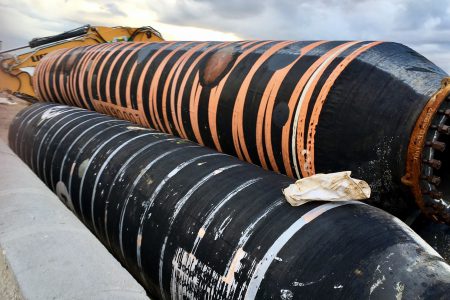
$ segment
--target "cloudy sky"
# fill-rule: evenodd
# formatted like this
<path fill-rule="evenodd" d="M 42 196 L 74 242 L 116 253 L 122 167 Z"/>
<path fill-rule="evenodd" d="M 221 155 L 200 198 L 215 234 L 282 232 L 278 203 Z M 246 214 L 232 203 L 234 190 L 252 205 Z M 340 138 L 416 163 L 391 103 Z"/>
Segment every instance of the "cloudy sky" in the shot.
<path fill-rule="evenodd" d="M 167 40 L 227 40 L 250 39 L 287 39 L 310 40 L 327 39 L 350 40 L 377 40 L 396 41 L 406 44 L 427 57 L 450 74 L 450 0 L 211 0 L 154 0 L 150 1 L 126 0 L 0 0 L 0 38 L 3 50 L 27 44 L 30 38 L 56 34 L 85 24 L 115 26 L 137 26 L 150 25 L 159 30 Z"/>

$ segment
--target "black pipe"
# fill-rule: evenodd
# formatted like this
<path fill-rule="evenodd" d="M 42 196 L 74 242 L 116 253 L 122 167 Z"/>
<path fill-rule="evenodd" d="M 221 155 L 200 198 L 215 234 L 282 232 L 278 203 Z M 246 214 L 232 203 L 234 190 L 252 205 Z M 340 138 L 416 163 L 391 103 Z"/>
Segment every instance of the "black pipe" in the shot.
<path fill-rule="evenodd" d="M 60 52 L 44 58 L 37 68 L 34 77 L 34 87 L 40 100 L 61 102 L 103 112 L 188 139 L 295 178 L 350 169 L 356 178 L 364 179 L 370 184 L 373 194 L 371 203 L 404 219 L 418 208 L 435 221 L 450 223 L 450 180 L 446 175 L 450 169 L 445 148 L 449 132 L 450 103 L 444 101 L 450 90 L 450 84 L 441 85 L 441 81 L 447 74 L 421 55 L 401 44 L 384 42 L 302 41 L 241 41 L 228 43 L 214 42 L 170 42 L 99 45 Z"/>
<path fill-rule="evenodd" d="M 286 202 L 281 192 L 293 180 L 185 140 L 82 109 L 51 104 L 34 104 L 20 113 L 10 127 L 9 140 L 11 147 L 97 236 L 105 245 L 144 286 L 151 295 L 164 299 L 327 299 L 413 299 L 443 299 L 450 293 L 450 268 L 436 252 L 401 221 L 383 211 L 360 202 L 346 202 L 338 203 L 312 202 L 293 208 Z"/>

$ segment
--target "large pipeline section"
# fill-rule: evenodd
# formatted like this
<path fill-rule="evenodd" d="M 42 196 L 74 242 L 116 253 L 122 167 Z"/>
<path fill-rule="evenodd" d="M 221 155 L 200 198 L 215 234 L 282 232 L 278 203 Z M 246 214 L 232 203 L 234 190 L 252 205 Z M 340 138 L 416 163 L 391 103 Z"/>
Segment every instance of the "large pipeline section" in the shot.
<path fill-rule="evenodd" d="M 373 193 L 371 203 L 405 219 L 419 206 L 424 213 L 436 221 L 450 223 L 450 181 L 448 177 L 450 162 L 445 148 L 450 130 L 450 104 L 445 101 L 450 90 L 447 82 L 440 83 L 447 74 L 425 58 L 402 44 L 384 42 L 332 41 L 241 41 L 237 42 L 179 42 L 106 44 L 59 51 L 45 57 L 35 71 L 34 86 L 39 100 L 54 101 L 95 110 L 194 141 L 271 170 L 296 178 L 322 173 L 351 170 L 355 177 L 364 179 L 371 185 Z"/>
<path fill-rule="evenodd" d="M 231 156 L 213 151 L 192 142 L 83 109 L 52 104 L 35 104 L 20 113 L 10 127 L 9 141 L 12 148 L 60 198 L 98 237 L 104 244 L 145 287 L 150 294 L 163 299 L 379 299 L 443 299 L 450 293 L 450 268 L 436 252 L 401 221 L 377 208 L 355 201 L 336 203 L 312 202 L 293 208 L 284 200 L 281 190 L 295 180 L 241 161 Z"/>

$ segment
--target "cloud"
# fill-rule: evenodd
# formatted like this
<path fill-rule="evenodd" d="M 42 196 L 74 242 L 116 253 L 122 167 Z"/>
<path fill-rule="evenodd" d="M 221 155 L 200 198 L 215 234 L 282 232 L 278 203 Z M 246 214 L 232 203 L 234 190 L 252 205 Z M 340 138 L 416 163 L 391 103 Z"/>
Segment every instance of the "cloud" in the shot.
<path fill-rule="evenodd" d="M 218 31 L 233 32 L 247 39 L 282 39 L 315 40 L 319 39 L 358 40 L 383 40 L 401 42 L 419 51 L 450 73 L 450 46 L 448 38 L 450 34 L 450 0 L 441 1 L 425 0 L 418 1 L 408 0 L 393 1 L 389 0 L 302 0 L 250 0 L 246 1 L 232 0 L 226 1 L 214 0 L 210 1 L 202 0 L 173 0 L 160 3 L 154 7 L 161 22 L 167 22 L 181 26 L 186 25 L 198 27 L 211 28 Z"/>
<path fill-rule="evenodd" d="M 127 14 L 120 9 L 115 3 L 105 3 L 104 6 L 108 12 L 114 16 L 118 16 L 127 17 Z"/>
<path fill-rule="evenodd" d="M 150 25 L 160 31 L 166 39 L 183 40 L 235 40 L 240 38 L 233 33 L 216 31 L 206 28 L 201 28 L 158 22 L 158 17 L 156 12 L 147 6 L 145 2 L 138 0 L 126 0 L 122 1 L 108 0 L 99 0 L 95 1 L 85 0 L 20 0 L 12 1 L 0 0 L 0 39 L 3 43 L 2 48 L 4 50 L 26 45 L 33 38 L 57 34 L 86 24 L 110 26 L 124 26 L 137 27 Z"/>
<path fill-rule="evenodd" d="M 437 1 L 431 0 L 276 0 L 171 0 L 146 2 L 137 0 L 76 0 L 20 0 L 12 1 L 0 0 L 0 40 L 4 41 L 4 48 L 19 46 L 34 37 L 59 33 L 85 24 L 113 26 L 137 26 L 150 25 L 159 30 L 166 39 L 189 40 L 274 39 L 321 40 L 381 40 L 401 42 L 413 48 L 450 73 L 450 0 Z"/>

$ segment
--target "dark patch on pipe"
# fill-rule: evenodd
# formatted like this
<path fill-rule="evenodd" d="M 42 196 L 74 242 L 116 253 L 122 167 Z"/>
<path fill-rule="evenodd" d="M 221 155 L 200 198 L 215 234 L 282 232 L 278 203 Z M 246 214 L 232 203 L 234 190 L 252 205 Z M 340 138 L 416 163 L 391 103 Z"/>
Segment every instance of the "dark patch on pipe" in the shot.
<path fill-rule="evenodd" d="M 229 72 L 232 67 L 234 62 L 239 54 L 240 48 L 238 45 L 232 45 L 217 50 L 213 52 L 206 56 L 202 62 L 200 62 L 199 75 L 200 73 L 200 81 L 203 86 L 212 87 L 216 86 L 225 75 Z"/>

